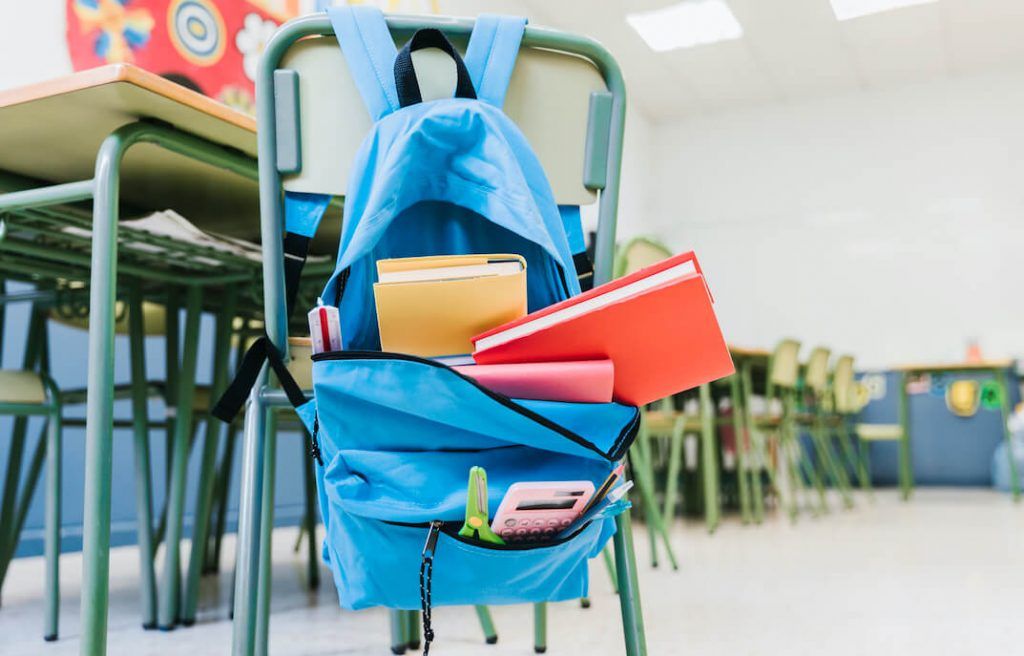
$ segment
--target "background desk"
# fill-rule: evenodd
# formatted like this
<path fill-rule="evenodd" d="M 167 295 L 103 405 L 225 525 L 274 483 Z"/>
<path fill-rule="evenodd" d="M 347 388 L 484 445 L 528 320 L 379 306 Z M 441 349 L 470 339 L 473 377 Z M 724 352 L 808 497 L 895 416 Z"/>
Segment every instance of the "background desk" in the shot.
<path fill-rule="evenodd" d="M 974 417 L 964 418 L 952 414 L 946 406 L 945 396 L 931 392 L 908 395 L 908 419 L 911 447 L 911 460 L 915 483 L 921 485 L 990 486 L 992 457 L 995 448 L 1004 440 L 1005 421 L 1000 410 L 980 407 Z M 994 380 L 998 371 L 1005 375 L 1008 389 L 1007 400 L 1010 408 L 1020 400 L 1019 384 L 1011 361 L 996 361 L 978 364 L 953 363 L 917 364 L 903 365 L 892 370 L 858 375 L 861 380 L 866 376 L 882 376 L 886 392 L 880 399 L 872 399 L 862 411 L 859 420 L 869 423 L 894 423 L 898 421 L 898 397 L 901 377 L 925 374 L 950 382 L 961 379 Z M 898 475 L 897 443 L 871 443 L 872 477 L 877 484 L 896 484 Z"/>

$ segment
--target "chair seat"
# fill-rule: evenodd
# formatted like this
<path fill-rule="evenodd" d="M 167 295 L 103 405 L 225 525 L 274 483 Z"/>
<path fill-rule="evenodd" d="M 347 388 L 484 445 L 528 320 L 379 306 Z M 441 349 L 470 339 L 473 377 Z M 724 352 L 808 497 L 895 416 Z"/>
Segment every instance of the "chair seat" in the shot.
<path fill-rule="evenodd" d="M 772 414 L 770 415 L 766 414 L 764 415 L 753 415 L 751 419 L 754 425 L 760 428 L 775 428 L 781 425 L 782 420 L 782 416 Z"/>
<path fill-rule="evenodd" d="M 700 417 L 675 413 L 666 412 L 655 410 L 651 410 L 645 412 L 645 420 L 647 428 L 652 434 L 671 434 L 675 429 L 678 421 L 683 420 L 683 428 L 684 432 L 700 431 L 702 427 Z"/>
<path fill-rule="evenodd" d="M 899 424 L 857 424 L 855 428 L 858 437 L 863 440 L 874 441 L 883 441 L 900 440 L 903 436 L 903 427 Z"/>
<path fill-rule="evenodd" d="M 46 391 L 41 377 L 37 374 L 30 371 L 0 370 L 0 403 L 39 404 L 45 404 L 47 400 Z"/>

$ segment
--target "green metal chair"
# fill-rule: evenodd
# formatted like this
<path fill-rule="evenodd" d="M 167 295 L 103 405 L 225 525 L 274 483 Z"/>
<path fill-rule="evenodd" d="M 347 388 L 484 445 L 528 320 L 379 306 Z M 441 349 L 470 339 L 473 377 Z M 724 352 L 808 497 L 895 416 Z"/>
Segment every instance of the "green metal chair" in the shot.
<path fill-rule="evenodd" d="M 903 375 L 899 374 L 901 387 L 898 404 L 899 420 L 895 423 L 868 423 L 858 422 L 853 424 L 853 433 L 859 441 L 859 456 L 864 468 L 864 474 L 870 481 L 870 444 L 877 442 L 896 442 L 898 446 L 898 476 L 901 495 L 904 500 L 909 500 L 913 492 L 914 484 L 912 468 L 910 440 L 909 436 L 903 428 L 906 424 L 904 420 L 907 412 L 907 400 Z M 868 402 L 868 392 L 861 383 L 856 382 L 849 387 L 847 400 L 844 406 L 851 421 Z"/>
<path fill-rule="evenodd" d="M 828 415 L 830 411 L 829 366 L 832 351 L 825 347 L 820 346 L 813 349 L 804 368 L 803 384 L 806 394 L 801 397 L 809 406 L 808 411 L 799 415 L 799 424 L 809 432 L 813 441 L 818 475 L 812 480 L 818 491 L 823 508 L 827 510 L 827 503 L 824 482 L 828 481 L 839 493 L 845 506 L 852 507 L 853 503 L 849 479 L 845 468 L 840 466 L 834 450 L 828 424 Z"/>
<path fill-rule="evenodd" d="M 793 339 L 783 339 L 774 348 L 765 373 L 764 394 L 760 407 L 756 407 L 754 382 L 749 368 L 744 368 L 742 374 L 743 395 L 746 399 L 744 412 L 746 425 L 750 428 L 751 448 L 751 471 L 759 475 L 762 469 L 769 475 L 770 487 L 784 504 L 791 519 L 795 521 L 798 514 L 801 496 L 805 491 L 804 478 L 814 483 L 817 474 L 799 443 L 797 420 L 797 401 L 800 364 L 799 359 L 800 342 Z M 754 512 L 756 521 L 760 521 L 763 510 L 763 500 L 755 496 Z"/>
<path fill-rule="evenodd" d="M 277 31 L 264 52 L 258 78 L 259 159 L 267 332 L 275 347 L 287 354 L 287 321 L 283 290 L 281 188 L 343 195 L 347 169 L 356 148 L 369 128 L 369 118 L 353 100 L 357 96 L 326 15 L 318 14 L 293 20 Z M 560 203 L 589 204 L 598 198 L 600 219 L 597 238 L 595 283 L 611 279 L 625 100 L 623 82 L 617 65 L 605 49 L 590 39 L 527 26 L 505 109 L 534 145 Z M 247 405 L 234 617 L 234 654 L 265 653 L 268 621 L 270 526 L 267 495 L 273 480 L 273 425 L 276 409 L 288 404 L 283 394 L 268 387 L 266 366 Z M 627 653 L 633 655 L 646 653 L 629 517 L 628 513 L 619 516 L 615 555 Z M 422 27 L 437 27 L 461 45 L 472 29 L 472 21 L 447 18 L 390 16 L 387 23 L 398 40 Z M 415 643 L 409 611 L 392 612 L 392 649 Z M 420 79 L 431 76 L 429 59 L 416 62 Z M 539 95 L 563 101 L 542 107 L 534 101 Z M 447 79 L 447 62 L 442 60 L 437 79 Z M 546 647 L 546 640 L 536 640 L 535 647 Z"/>
<path fill-rule="evenodd" d="M 20 535 L 45 462 L 46 467 L 44 536 L 45 580 L 44 640 L 57 640 L 59 619 L 59 568 L 61 511 L 60 502 L 61 471 L 62 411 L 60 392 L 48 374 L 49 364 L 45 319 L 43 313 L 33 307 L 23 370 L 0 370 L 0 414 L 16 417 L 7 464 L 0 514 L 0 590 L 19 541 Z M 28 417 L 43 416 L 47 421 L 33 452 L 26 472 L 22 475 Z"/>
<path fill-rule="evenodd" d="M 854 357 L 850 355 L 842 355 L 837 359 L 833 370 L 830 391 L 833 415 L 831 424 L 835 429 L 845 462 L 845 466 L 856 475 L 861 489 L 870 495 L 872 491 L 866 449 L 858 449 L 853 443 L 853 432 L 850 425 L 852 418 L 860 409 L 857 398 L 858 390 L 854 372 Z"/>

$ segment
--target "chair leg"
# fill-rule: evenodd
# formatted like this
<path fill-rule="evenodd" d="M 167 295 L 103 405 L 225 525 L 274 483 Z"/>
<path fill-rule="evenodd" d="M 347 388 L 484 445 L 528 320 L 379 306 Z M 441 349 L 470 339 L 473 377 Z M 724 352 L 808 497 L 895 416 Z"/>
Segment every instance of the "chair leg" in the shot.
<path fill-rule="evenodd" d="M 389 612 L 390 622 L 390 647 L 393 654 L 398 655 L 404 654 L 407 649 L 407 623 L 405 615 L 405 611 L 393 609 Z"/>
<path fill-rule="evenodd" d="M 654 481 L 653 460 L 651 456 L 650 437 L 644 414 L 641 418 L 641 426 L 631 451 L 633 451 L 633 462 L 636 466 L 638 483 L 642 484 L 644 491 L 642 497 L 644 505 L 644 518 L 648 534 L 651 568 L 657 568 L 659 563 L 658 554 L 658 540 L 654 521 L 647 518 L 647 514 L 653 514 L 657 512 L 655 485 Z"/>
<path fill-rule="evenodd" d="M 538 654 L 542 654 L 546 652 L 547 648 L 547 602 L 541 602 L 533 604 L 534 614 L 534 652 Z"/>
<path fill-rule="evenodd" d="M 141 289 L 137 283 L 131 286 L 129 293 L 129 340 L 131 367 L 131 385 L 135 481 L 137 538 L 139 553 L 139 560 L 142 625 L 144 629 L 155 629 L 157 624 L 156 580 L 154 567 L 155 549 L 153 538 L 152 493 L 147 387 L 145 358 L 143 301 Z"/>
<path fill-rule="evenodd" d="M 260 573 L 260 557 L 259 552 L 262 514 L 260 505 L 263 498 L 264 477 L 264 462 L 267 445 L 267 411 L 258 394 L 266 383 L 267 371 L 265 364 L 250 396 L 245 413 L 237 548 L 234 572 L 232 651 L 232 656 L 252 656 L 254 650 L 258 581 Z"/>
<path fill-rule="evenodd" d="M 420 648 L 422 639 L 421 634 L 421 617 L 419 611 L 414 610 L 410 611 L 406 611 L 407 629 L 406 628 L 407 645 L 410 650 L 417 650 Z"/>
<path fill-rule="evenodd" d="M 222 542 L 226 529 L 227 505 L 231 488 L 231 479 L 234 463 L 234 452 L 237 441 L 238 423 L 234 422 L 228 426 L 219 472 L 216 491 L 217 505 L 217 512 L 212 552 L 208 554 L 205 572 L 210 573 L 216 573 L 219 567 Z"/>
<path fill-rule="evenodd" d="M 714 433 L 714 409 L 711 397 L 710 386 L 705 384 L 700 387 L 701 429 L 701 443 L 706 526 L 709 533 L 713 533 L 718 527 L 720 515 L 720 509 L 717 444 Z"/>
<path fill-rule="evenodd" d="M 170 483 L 167 506 L 164 571 L 158 609 L 158 622 L 161 630 L 173 630 L 179 618 L 180 587 L 181 583 L 180 552 L 187 469 L 193 424 L 192 417 L 201 306 L 201 287 L 188 288 L 186 295 L 186 323 L 183 359 L 179 378 L 178 405 L 175 426 Z"/>
<path fill-rule="evenodd" d="M 494 644 L 498 641 L 498 637 L 489 608 L 484 605 L 475 605 L 475 610 L 487 644 Z"/>
<path fill-rule="evenodd" d="M 19 416 L 14 419 L 14 424 L 8 454 L 6 471 L 2 495 L 0 499 L 0 590 L 4 581 L 9 563 L 8 553 L 13 555 L 18 539 L 15 517 L 19 483 L 21 476 L 28 425 L 28 417 Z M 33 303 L 21 369 L 28 371 L 36 369 L 42 349 L 45 324 L 45 314 Z"/>
<path fill-rule="evenodd" d="M 308 456 L 305 443 L 302 443 L 302 461 L 305 497 L 305 510 L 303 522 L 307 538 L 307 582 L 310 589 L 314 590 L 319 588 L 320 580 L 318 544 L 316 536 L 317 518 L 317 495 L 314 465 L 312 458 Z"/>
<path fill-rule="evenodd" d="M 869 498 L 873 500 L 873 488 L 870 483 L 871 479 L 870 454 L 870 447 L 867 441 L 861 439 L 858 446 L 860 467 L 863 468 L 864 474 L 869 483 L 868 491 L 869 493 Z"/>
<path fill-rule="evenodd" d="M 15 537 L 14 541 L 4 546 L 4 550 L 0 555 L 0 566 L 5 571 L 13 558 L 33 497 L 46 460 L 47 439 L 46 439 L 45 427 L 37 442 L 25 474 L 25 478 L 20 491 L 16 490 L 16 501 L 12 512 L 13 516 L 9 529 Z"/>
<path fill-rule="evenodd" d="M 751 485 L 748 479 L 751 470 L 749 466 L 749 455 L 747 449 L 747 436 L 744 430 L 740 378 L 738 374 L 730 376 L 730 394 L 732 401 L 732 411 L 731 418 L 736 450 L 736 469 L 742 524 L 750 524 L 753 520 L 751 493 Z"/>
<path fill-rule="evenodd" d="M 206 419 L 197 495 L 195 503 L 189 560 L 181 606 L 180 622 L 188 627 L 194 623 L 198 604 L 199 589 L 212 509 L 219 439 L 226 426 L 209 414 Z M 214 343 L 213 374 L 210 390 L 211 403 L 218 398 L 226 387 L 231 347 L 230 343 L 236 303 L 236 291 L 229 287 L 217 318 Z"/>
<path fill-rule="evenodd" d="M 602 551 L 602 558 L 609 576 L 614 594 L 619 594 L 617 576 L 613 556 L 609 548 L 606 546 Z"/>
<path fill-rule="evenodd" d="M 845 507 L 849 508 L 853 506 L 853 500 L 850 494 L 849 483 L 845 470 L 840 467 L 833 450 L 830 437 L 824 423 L 824 419 L 819 415 L 816 419 L 812 428 L 812 437 L 818 450 L 819 460 L 826 476 L 834 488 L 839 492 Z"/>
<path fill-rule="evenodd" d="M 740 367 L 738 396 L 740 403 L 736 411 L 742 409 L 741 415 L 743 430 L 742 436 L 744 440 L 749 440 L 748 467 L 751 483 L 752 512 L 754 524 L 762 524 L 764 513 L 764 492 L 762 488 L 761 473 L 762 469 L 766 470 L 772 475 L 761 441 L 762 437 L 755 428 L 750 408 L 750 400 L 753 394 L 752 387 L 752 375 L 749 361 L 744 360 Z M 772 485 L 778 491 L 773 480 Z"/>
<path fill-rule="evenodd" d="M 678 495 L 678 482 L 682 465 L 685 422 L 681 420 L 677 422 L 673 429 L 670 446 L 663 515 L 663 524 L 667 527 L 671 527 L 674 521 Z"/>
<path fill-rule="evenodd" d="M 638 579 L 634 551 L 630 514 L 627 510 L 616 517 L 617 529 L 614 538 L 616 567 L 625 643 L 625 655 L 630 656 L 646 656 L 647 651 Z"/>
<path fill-rule="evenodd" d="M 60 596 L 59 581 L 59 560 L 60 554 L 62 451 L 61 409 L 59 398 L 53 398 L 55 408 L 48 420 L 46 436 L 47 487 L 45 517 L 45 548 L 46 610 L 44 640 L 53 641 L 57 639 L 58 635 Z"/>
<path fill-rule="evenodd" d="M 276 467 L 277 413 L 271 410 L 267 419 L 266 448 L 264 466 L 259 543 L 259 573 L 257 594 L 254 656 L 268 656 L 268 646 L 271 592 L 272 584 L 272 540 L 274 516 Z"/>
<path fill-rule="evenodd" d="M 870 496 L 872 491 L 870 479 L 867 470 L 865 462 L 854 447 L 847 422 L 844 417 L 839 423 L 838 438 L 848 466 L 856 473 L 857 479 L 862 491 L 866 492 Z"/>
<path fill-rule="evenodd" d="M 678 570 L 678 565 L 667 530 L 662 521 L 662 516 L 653 494 L 653 481 L 649 462 L 645 460 L 643 452 L 634 446 L 630 451 L 630 457 L 633 468 L 634 481 L 640 493 L 645 512 L 645 521 L 648 523 L 652 541 L 660 536 L 673 570 Z M 658 563 L 654 562 L 651 566 L 656 567 Z"/>

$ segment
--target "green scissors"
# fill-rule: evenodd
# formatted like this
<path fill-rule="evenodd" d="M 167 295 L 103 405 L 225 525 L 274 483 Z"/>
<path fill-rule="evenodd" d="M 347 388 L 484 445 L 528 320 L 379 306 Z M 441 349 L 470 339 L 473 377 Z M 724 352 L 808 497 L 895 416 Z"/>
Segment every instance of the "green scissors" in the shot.
<path fill-rule="evenodd" d="M 470 469 L 469 476 L 465 522 L 458 534 L 463 537 L 467 537 L 499 545 L 504 545 L 505 541 L 491 530 L 489 523 L 488 507 L 487 474 L 483 467 L 475 466 Z"/>

